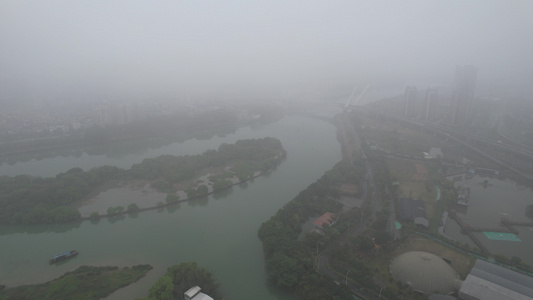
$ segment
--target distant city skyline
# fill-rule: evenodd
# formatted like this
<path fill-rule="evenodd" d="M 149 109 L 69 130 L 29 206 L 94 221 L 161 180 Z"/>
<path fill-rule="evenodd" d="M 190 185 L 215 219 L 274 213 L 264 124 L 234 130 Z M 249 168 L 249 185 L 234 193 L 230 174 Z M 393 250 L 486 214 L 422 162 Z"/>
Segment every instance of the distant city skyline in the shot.
<path fill-rule="evenodd" d="M 465 126 L 469 124 L 469 118 L 471 114 L 472 104 L 475 94 L 477 78 L 477 68 L 470 65 L 466 65 L 464 66 L 457 66 L 455 72 L 452 100 L 452 105 L 451 120 L 452 124 L 459 126 Z"/>
<path fill-rule="evenodd" d="M 407 86 L 405 90 L 404 97 L 404 117 L 413 117 L 416 115 L 417 101 L 417 88 L 414 86 Z"/>
<path fill-rule="evenodd" d="M 478 92 L 481 96 L 502 97 L 533 94 L 533 62 L 530 58 L 533 48 L 530 30 L 533 26 L 533 1 L 431 1 L 415 0 L 403 2 L 387 1 L 338 1 L 334 3 L 313 0 L 289 2 L 285 1 L 252 2 L 243 0 L 224 3 L 217 1 L 164 1 L 160 3 L 94 0 L 90 1 L 0 1 L 0 103 L 30 99 L 38 101 L 112 99 L 127 101 L 171 99 L 180 94 L 211 98 L 267 96 L 276 99 L 287 93 L 296 94 L 300 99 L 310 94 L 323 94 L 336 85 L 347 85 L 350 93 L 354 85 L 370 85 L 375 91 L 395 89 L 401 92 L 407 84 L 422 87 L 447 85 L 454 65 L 472 64 L 479 68 Z"/>

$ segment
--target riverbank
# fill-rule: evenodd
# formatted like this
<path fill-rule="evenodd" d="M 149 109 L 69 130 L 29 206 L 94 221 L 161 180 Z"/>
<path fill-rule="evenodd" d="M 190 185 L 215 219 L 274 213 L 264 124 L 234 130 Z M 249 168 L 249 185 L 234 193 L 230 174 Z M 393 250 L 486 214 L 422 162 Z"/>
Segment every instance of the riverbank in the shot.
<path fill-rule="evenodd" d="M 85 164 L 83 168 L 88 170 L 102 165 L 102 160 L 107 164 L 127 169 L 145 159 L 165 155 L 196 155 L 217 147 L 223 143 L 231 144 L 240 139 L 256 139 L 270 136 L 279 139 L 288 155 L 276 168 L 251 182 L 245 183 L 203 199 L 181 203 L 178 208 L 173 206 L 140 213 L 137 217 L 125 216 L 118 218 L 104 219 L 97 223 L 85 222 L 71 224 L 0 226 L 0 239 L 3 254 L 0 258 L 0 282 L 8 286 L 40 283 L 51 280 L 82 265 L 116 265 L 120 267 L 146 263 L 153 265 L 154 269 L 136 283 L 118 290 L 105 299 L 110 300 L 132 299 L 148 296 L 149 289 L 166 270 L 170 266 L 184 262 L 195 261 L 212 272 L 221 285 L 221 293 L 228 299 L 289 300 L 296 298 L 292 294 L 273 288 L 266 281 L 261 244 L 257 237 L 257 230 L 262 223 L 273 215 L 288 201 L 321 176 L 341 159 L 339 145 L 336 139 L 335 128 L 328 122 L 315 118 L 297 115 L 291 115 L 275 123 L 239 129 L 235 134 L 204 140 L 194 140 L 150 150 L 147 154 L 142 150 L 136 151 L 136 156 L 114 156 L 112 162 L 100 156 L 91 158 L 92 165 Z M 50 267 L 46 262 L 50 255 L 64 249 L 78 249 L 82 255 L 61 265 Z M 57 157 L 52 168 L 64 171 L 76 165 L 80 160 L 73 161 L 68 157 Z M 151 195 L 137 189 L 140 202 Z M 37 169 L 41 162 L 36 162 L 32 165 Z"/>
<path fill-rule="evenodd" d="M 105 298 L 116 290 L 129 285 L 137 281 L 146 275 L 149 271 L 154 268 L 150 265 L 137 265 L 137 266 L 121 268 L 108 266 L 104 267 L 82 266 L 71 272 L 66 273 L 60 277 L 46 283 L 8 288 L 0 285 L 0 299 L 48 299 L 52 300 L 63 299 L 70 299 L 89 300 Z"/>
<path fill-rule="evenodd" d="M 110 214 L 106 213 L 98 213 L 98 216 L 92 215 L 84 215 L 79 219 L 82 221 L 97 221 L 101 219 L 108 218 L 118 217 L 126 215 L 135 215 L 139 213 L 155 210 L 177 205 L 187 202 L 206 198 L 212 195 L 216 196 L 216 194 L 222 193 L 236 185 L 246 183 L 267 174 L 272 170 L 265 172 L 256 172 L 249 178 L 241 180 L 236 177 L 234 177 L 231 184 L 215 191 L 212 187 L 213 183 L 209 184 L 210 191 L 205 194 L 194 197 L 186 198 L 181 198 L 178 200 L 162 202 L 158 202 L 154 205 L 143 207 L 139 207 L 133 210 L 128 210 L 127 208 L 123 211 Z M 167 200 L 169 195 L 188 195 L 184 190 L 180 190 L 172 194 L 167 194 Z M 156 190 L 152 190 L 151 192 L 158 193 L 165 196 L 165 193 Z M 138 203 L 130 199 L 127 205 L 136 204 Z M 137 188 L 133 187 L 129 184 L 132 182 L 127 182 L 123 185 L 130 185 L 129 190 Z M 151 184 L 149 182 L 145 182 L 145 187 Z M 93 199 L 90 199 L 84 203 L 86 204 Z M 103 189 L 99 192 L 103 192 L 107 189 Z M 142 192 L 147 191 L 144 188 Z"/>
<path fill-rule="evenodd" d="M 285 157 L 286 153 L 279 140 L 269 137 L 260 139 L 237 140 L 234 144 L 222 144 L 215 150 L 207 150 L 202 154 L 191 156 L 162 155 L 155 158 L 146 159 L 126 170 L 111 166 L 104 166 L 85 171 L 79 167 L 73 168 L 52 178 L 26 176 L 8 177 L 0 177 L 0 224 L 28 224 L 63 223 L 80 220 L 82 216 L 75 206 L 103 187 L 108 186 L 110 182 L 142 180 L 152 182 L 150 187 L 170 195 L 165 202 L 175 203 L 181 198 L 175 193 L 184 188 L 188 199 L 206 196 L 213 192 L 221 191 L 236 183 L 249 179 L 261 172 L 269 171 L 278 165 Z M 107 214 L 112 215 L 126 211 L 135 212 L 144 207 L 133 204 L 126 209 L 123 205 L 108 206 Z M 210 174 L 205 178 L 199 177 L 201 173 L 211 169 L 221 170 L 216 174 Z M 103 212 L 96 212 L 93 217 L 96 219 Z M 156 205 L 161 207 L 164 203 Z"/>

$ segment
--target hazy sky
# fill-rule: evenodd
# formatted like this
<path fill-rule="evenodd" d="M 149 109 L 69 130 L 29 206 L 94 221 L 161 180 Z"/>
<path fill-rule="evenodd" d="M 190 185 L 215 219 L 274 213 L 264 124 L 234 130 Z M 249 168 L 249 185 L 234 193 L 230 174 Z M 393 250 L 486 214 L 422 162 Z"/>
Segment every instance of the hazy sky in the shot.
<path fill-rule="evenodd" d="M 0 2 L 0 96 L 4 100 L 28 95 L 49 97 L 66 93 L 88 93 L 144 97 L 168 96 L 174 93 L 191 92 L 263 91 L 271 90 L 275 93 L 296 88 L 315 89 L 344 84 L 369 83 L 376 86 L 415 84 L 423 88 L 432 85 L 452 83 L 455 65 L 469 64 L 478 67 L 478 86 L 483 90 L 508 92 L 512 89 L 530 89 L 533 78 L 533 1 L 449 1 L 285 1 L 35 1 L 5 0 Z"/>

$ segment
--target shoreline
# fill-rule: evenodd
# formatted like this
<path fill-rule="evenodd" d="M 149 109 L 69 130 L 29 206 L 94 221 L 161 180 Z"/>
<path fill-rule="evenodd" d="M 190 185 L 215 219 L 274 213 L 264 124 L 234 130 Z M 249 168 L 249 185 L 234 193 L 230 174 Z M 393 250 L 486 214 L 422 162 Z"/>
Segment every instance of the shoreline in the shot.
<path fill-rule="evenodd" d="M 271 171 L 287 156 L 279 140 L 269 137 L 259 139 L 247 139 L 237 141 L 233 144 L 222 144 L 218 149 L 191 156 L 162 155 L 152 159 L 143 161 L 126 170 L 110 166 L 104 166 L 85 171 L 80 168 L 74 168 L 53 178 L 38 178 L 37 182 L 28 176 L 14 179 L 14 183 L 25 186 L 17 191 L 25 202 L 17 202 L 8 197 L 19 185 L 14 185 L 3 194 L 3 208 L 2 221 L 3 225 L 29 225 L 74 223 L 86 220 L 96 220 L 103 217 L 108 217 L 151 210 L 210 195 Z M 146 198 L 140 198 L 135 190 L 140 189 L 144 192 L 158 191 Z M 133 188 L 126 199 L 120 195 L 120 189 L 129 186 Z M 2 183 L 9 187 L 11 177 L 4 177 Z M 51 204 L 44 206 L 39 204 L 41 199 L 46 199 Z M 42 190 L 42 195 L 30 191 L 37 188 Z M 22 203 L 36 204 L 35 208 Z M 20 206 L 19 213 L 12 212 Z M 113 198 L 105 198 L 111 194 Z"/>
<path fill-rule="evenodd" d="M 109 214 L 99 214 L 98 219 L 91 219 L 91 216 L 86 217 L 82 217 L 72 222 L 80 222 L 87 221 L 96 222 L 104 218 L 109 218 L 117 216 L 121 216 L 129 214 L 137 214 L 143 212 L 154 210 L 167 207 L 173 205 L 179 204 L 191 201 L 198 199 L 204 198 L 229 189 L 236 185 L 247 182 L 264 175 L 273 170 L 275 168 L 264 172 L 258 171 L 258 174 L 255 174 L 245 180 L 240 180 L 236 181 L 224 188 L 216 191 L 211 191 L 204 195 L 190 198 L 182 199 L 169 203 L 163 203 L 163 205 L 157 205 L 148 207 L 140 208 L 134 211 L 123 210 L 125 211 Z M 164 194 L 164 192 L 153 190 L 158 193 Z M 96 195 L 97 195 L 103 191 L 101 189 Z"/>

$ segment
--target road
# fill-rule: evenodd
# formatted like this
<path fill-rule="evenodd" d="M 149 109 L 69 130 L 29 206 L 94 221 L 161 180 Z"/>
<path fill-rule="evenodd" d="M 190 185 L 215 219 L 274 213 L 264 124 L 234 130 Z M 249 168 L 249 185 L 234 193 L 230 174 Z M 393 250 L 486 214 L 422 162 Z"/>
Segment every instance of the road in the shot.
<path fill-rule="evenodd" d="M 509 170 L 529 181 L 533 183 L 533 167 L 530 163 L 533 158 L 533 152 L 527 149 L 523 149 L 514 145 L 509 145 L 501 144 L 496 141 L 489 140 L 475 135 L 469 134 L 459 130 L 450 128 L 441 124 L 437 124 L 399 117 L 395 116 L 375 110 L 368 110 L 373 114 L 403 123 L 429 130 L 436 134 L 443 136 L 466 147 L 468 149 L 482 156 L 504 168 Z M 499 149 L 520 157 L 522 159 L 515 159 L 516 163 L 499 155 L 487 152 L 491 147 Z M 485 145 L 481 147 L 477 142 Z"/>
<path fill-rule="evenodd" d="M 371 218 L 373 221 L 376 217 L 376 212 L 382 210 L 381 204 L 381 200 L 378 189 L 376 187 L 374 177 L 373 168 L 368 159 L 366 159 L 366 154 L 364 151 L 364 147 L 361 147 L 361 141 L 358 134 L 356 129 L 354 128 L 354 124 L 350 120 L 348 114 L 344 113 L 342 116 L 342 122 L 345 126 L 343 132 L 345 135 L 350 134 L 353 138 L 355 145 L 357 149 L 361 154 L 361 156 L 365 161 L 366 168 L 367 172 L 365 175 L 366 183 L 364 187 L 364 194 L 363 199 L 366 199 L 368 187 L 370 187 L 371 193 L 372 209 Z M 394 203 L 391 198 L 391 207 L 387 224 L 386 231 L 391 233 L 394 237 L 394 239 L 398 239 L 400 236 L 398 230 L 396 229 L 395 222 L 396 220 Z"/>
<path fill-rule="evenodd" d="M 361 154 L 362 158 L 365 160 L 366 170 L 362 198 L 365 199 L 368 195 L 369 189 L 371 193 L 372 212 L 369 216 L 365 216 L 365 220 L 341 236 L 340 239 L 350 236 L 355 236 L 364 231 L 367 227 L 367 220 L 374 220 L 376 217 L 376 212 L 381 210 L 381 200 L 379 196 L 379 192 L 376 188 L 372 164 L 366 159 L 366 155 L 360 141 L 359 136 L 348 116 L 345 112 L 339 121 L 342 125 L 342 136 L 345 142 L 348 143 L 347 133 L 353 137 L 356 148 Z M 328 263 L 329 256 L 323 252 L 317 257 L 317 265 L 318 271 L 327 276 L 339 284 L 344 284 L 355 295 L 361 299 L 369 299 L 367 300 L 379 299 L 376 295 L 363 291 L 360 286 L 353 282 L 347 280 L 347 274 L 343 276 L 331 268 Z M 386 230 L 393 234 L 395 238 L 399 238 L 399 234 L 394 225 L 395 221 L 395 215 L 394 204 L 392 204 L 389 219 L 389 224 Z"/>
<path fill-rule="evenodd" d="M 346 286 L 352 294 L 356 296 L 360 299 L 367 300 L 371 300 L 378 299 L 374 294 L 363 291 L 360 286 L 351 281 L 347 280 L 347 275 L 342 275 L 338 273 L 331 269 L 328 263 L 328 256 L 325 254 L 323 254 L 318 257 L 318 270 L 323 274 L 329 277 L 337 283 L 337 284 Z"/>

